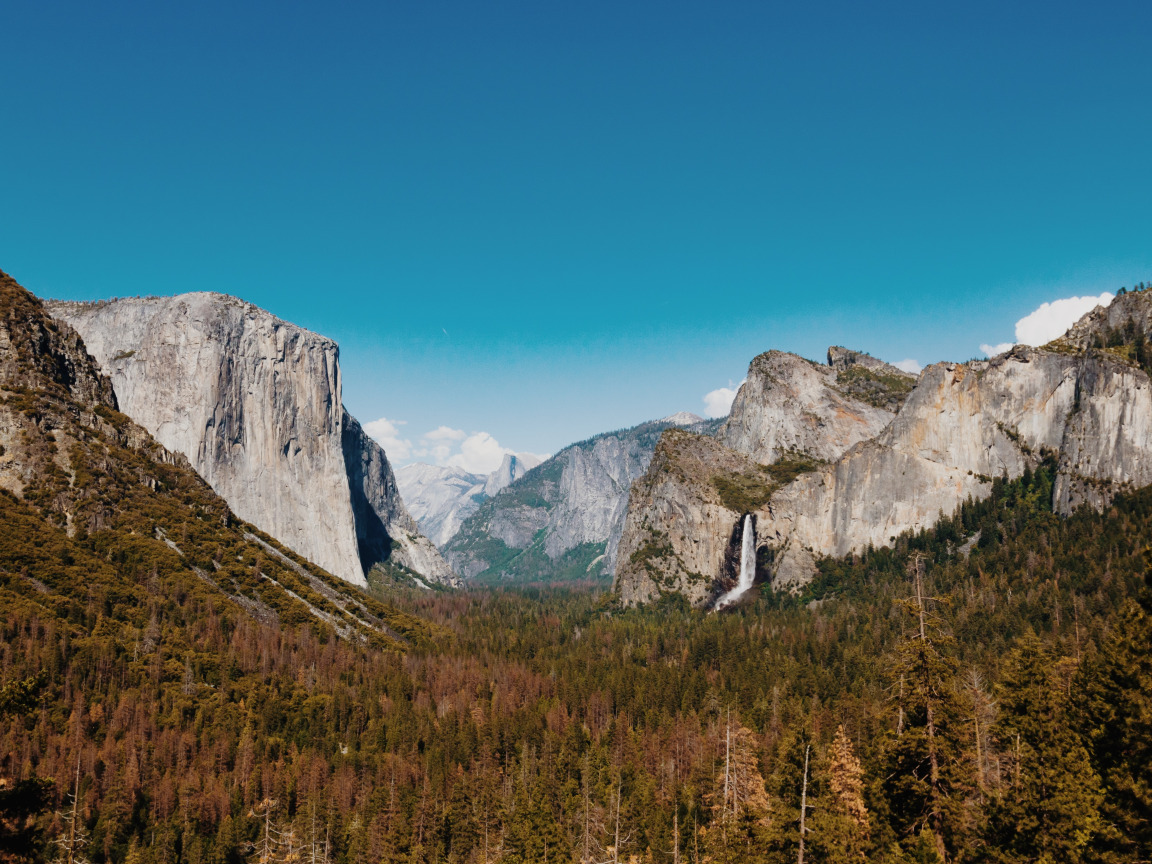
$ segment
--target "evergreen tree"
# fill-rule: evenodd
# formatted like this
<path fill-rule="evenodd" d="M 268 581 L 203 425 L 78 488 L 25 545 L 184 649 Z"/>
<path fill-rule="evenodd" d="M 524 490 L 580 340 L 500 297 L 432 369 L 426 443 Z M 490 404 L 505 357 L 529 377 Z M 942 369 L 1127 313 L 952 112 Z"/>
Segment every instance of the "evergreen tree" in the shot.
<path fill-rule="evenodd" d="M 1078 695 L 1078 722 L 1088 746 L 1092 765 L 1101 777 L 1107 794 L 1102 805 L 1105 827 L 1098 841 L 1097 857 L 1106 861 L 1152 861 L 1152 651 L 1152 596 L 1146 588 L 1137 600 L 1128 601 L 1097 654 L 1080 668 L 1076 681 Z"/>
<path fill-rule="evenodd" d="M 1065 697 L 1053 677 L 1054 657 L 1032 633 L 1021 638 L 1001 679 L 999 690 L 1000 717 L 992 730 L 1009 771 L 1002 779 L 998 797 L 992 803 L 985 833 L 987 859 L 995 862 L 1041 861 L 1062 864 L 1080 862 L 1101 824 L 1100 809 L 1102 794 L 1099 779 L 1089 763 L 1088 754 L 1070 722 Z"/>
<path fill-rule="evenodd" d="M 827 767 L 823 772 L 827 779 L 825 795 L 815 801 L 811 819 L 810 843 L 813 861 L 840 864 L 856 864 L 866 859 L 870 845 L 870 822 L 863 795 L 863 771 L 843 726 L 839 726 L 830 749 Z"/>
<path fill-rule="evenodd" d="M 48 800 L 54 784 L 49 781 L 34 777 L 9 783 L 6 778 L 0 778 L 0 862 L 21 862 L 33 860 L 41 839 L 36 817 L 48 807 Z M 0 722 L 29 716 L 38 703 L 45 677 L 41 674 L 30 678 L 13 681 L 0 688 Z"/>
<path fill-rule="evenodd" d="M 922 557 L 915 556 L 909 564 L 914 583 L 914 597 L 905 605 L 912 626 L 901 646 L 895 670 L 900 724 L 888 747 L 888 774 L 884 784 L 895 827 L 904 845 L 920 846 L 920 834 L 928 833 L 938 859 L 949 861 L 960 844 L 962 827 L 962 798 L 968 776 L 962 758 L 962 713 L 955 688 L 956 664 L 948 652 L 952 642 L 928 607 L 931 599 L 924 594 Z"/>

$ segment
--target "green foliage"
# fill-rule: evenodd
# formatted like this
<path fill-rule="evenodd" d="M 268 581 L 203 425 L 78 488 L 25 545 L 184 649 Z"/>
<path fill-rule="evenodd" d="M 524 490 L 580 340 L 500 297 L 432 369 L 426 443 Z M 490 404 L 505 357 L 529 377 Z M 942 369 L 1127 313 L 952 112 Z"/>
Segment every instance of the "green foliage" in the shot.
<path fill-rule="evenodd" d="M 719 495 L 724 506 L 737 513 L 749 513 L 763 506 L 777 490 L 790 483 L 802 474 L 817 470 L 822 461 L 797 453 L 784 455 L 769 466 L 759 466 L 742 473 L 732 472 L 713 476 L 710 481 Z"/>
<path fill-rule="evenodd" d="M 988 859 L 1006 862 L 1033 860 L 1065 864 L 1083 861 L 1086 849 L 1102 829 L 1100 810 L 1103 798 L 1100 780 L 1090 765 L 1086 748 L 1070 722 L 1066 694 L 1056 674 L 1055 657 L 1033 633 L 1020 638 L 999 683 L 1000 717 L 993 731 L 1001 749 L 1007 754 L 1008 779 L 991 805 L 985 836 Z"/>
<path fill-rule="evenodd" d="M 894 410 L 901 405 L 916 384 L 915 377 L 875 371 L 860 365 L 853 365 L 837 373 L 837 387 L 846 394 L 876 407 Z"/>

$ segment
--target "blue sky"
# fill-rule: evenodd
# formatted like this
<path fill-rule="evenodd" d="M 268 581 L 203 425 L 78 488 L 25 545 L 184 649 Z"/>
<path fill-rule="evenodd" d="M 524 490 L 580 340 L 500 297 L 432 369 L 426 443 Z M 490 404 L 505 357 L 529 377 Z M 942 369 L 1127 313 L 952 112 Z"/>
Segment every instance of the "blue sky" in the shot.
<path fill-rule="evenodd" d="M 753 355 L 774 346 L 819 358 L 829 343 L 861 348 L 889 360 L 966 359 L 1013 337 L 1014 323 L 1044 302 L 1152 280 L 1152 62 L 1152 5 L 1145 3 L 860 3 L 530 2 L 89 4 L 8 0 L 0 8 L 0 266 L 43 297 L 92 298 L 215 289 L 242 297 L 341 342 L 347 406 L 365 422 L 387 417 L 414 451 L 433 428 L 482 433 L 517 451 L 552 452 L 575 439 L 683 410 L 704 412 L 703 394 L 740 379 Z"/>

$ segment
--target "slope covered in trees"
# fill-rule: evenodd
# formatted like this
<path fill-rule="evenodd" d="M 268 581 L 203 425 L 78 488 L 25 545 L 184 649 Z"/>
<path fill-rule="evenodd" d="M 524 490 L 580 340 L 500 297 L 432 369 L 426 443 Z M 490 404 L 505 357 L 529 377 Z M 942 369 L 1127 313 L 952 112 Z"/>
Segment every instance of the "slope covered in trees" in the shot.
<path fill-rule="evenodd" d="M 892 549 L 829 563 L 804 597 L 758 596 L 727 614 L 703 615 L 678 604 L 621 613 L 608 595 L 571 590 L 406 595 L 409 611 L 453 638 L 409 644 L 406 654 L 333 638 L 320 629 L 227 614 L 171 583 L 144 583 L 140 628 L 126 639 L 101 600 L 75 601 L 64 616 L 38 607 L 33 575 L 9 579 L 3 661 L 6 681 L 48 672 L 41 707 L 5 731 L 8 777 L 56 777 L 56 805 L 66 816 L 71 766 L 81 763 L 79 806 L 90 861 L 178 862 L 319 859 L 346 864 L 386 861 L 797 861 L 804 812 L 805 860 L 964 861 L 1132 861 L 1148 854 L 1149 643 L 1148 548 L 1152 540 L 1152 490 L 1121 498 L 1109 512 L 1060 519 L 1046 510 L 1051 478 L 1043 469 Z M 45 839 L 61 833 L 63 817 L 41 816 Z"/>
<path fill-rule="evenodd" d="M 3 451 L 0 457 L 0 626 L 0 858 L 143 864 L 533 862 L 1038 861 L 1136 862 L 1151 857 L 1152 599 L 1146 577 L 1152 543 L 1152 488 L 1119 497 L 1107 511 L 1060 518 L 1051 513 L 1052 465 L 1044 465 L 892 548 L 826 562 L 801 597 L 764 592 L 721 614 L 702 614 L 675 602 L 627 612 L 595 587 L 393 594 L 388 602 L 347 588 L 239 523 L 205 485 L 120 414 L 73 335 L 49 326 L 26 295 L 4 282 L 0 305 Z"/>

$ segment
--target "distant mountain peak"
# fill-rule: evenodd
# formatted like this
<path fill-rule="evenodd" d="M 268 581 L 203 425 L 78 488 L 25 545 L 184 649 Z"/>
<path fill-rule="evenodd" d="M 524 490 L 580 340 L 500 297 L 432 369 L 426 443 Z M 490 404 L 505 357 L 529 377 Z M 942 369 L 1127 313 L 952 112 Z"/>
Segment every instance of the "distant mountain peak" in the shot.
<path fill-rule="evenodd" d="M 691 412 L 681 411 L 655 421 L 661 423 L 666 423 L 679 426 L 688 426 L 703 422 L 705 419 Z"/>

